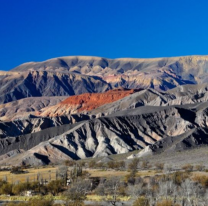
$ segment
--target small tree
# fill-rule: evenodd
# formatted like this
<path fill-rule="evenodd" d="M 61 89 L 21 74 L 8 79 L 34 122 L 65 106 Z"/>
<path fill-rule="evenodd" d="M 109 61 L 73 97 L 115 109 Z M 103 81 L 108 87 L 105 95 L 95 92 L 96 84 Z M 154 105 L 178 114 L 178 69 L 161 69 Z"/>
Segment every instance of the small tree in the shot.
<path fill-rule="evenodd" d="M 58 169 L 58 173 L 57 171 L 58 178 L 62 179 L 63 180 L 65 185 L 66 185 L 67 179 L 67 177 L 68 167 L 63 165 L 64 166 L 60 166 Z"/>
<path fill-rule="evenodd" d="M 139 159 L 137 158 L 135 158 L 129 163 L 128 168 L 130 171 L 135 170 L 133 171 L 137 170 L 138 165 L 139 161 Z"/>
<path fill-rule="evenodd" d="M 138 163 L 139 163 L 139 159 L 136 158 L 134 159 L 129 163 L 128 168 L 128 169 L 130 173 L 127 175 L 125 177 L 126 182 L 131 183 L 129 184 L 133 184 L 135 183 L 135 179 L 137 171 Z"/>
<path fill-rule="evenodd" d="M 58 193 L 62 191 L 63 187 L 63 180 L 54 180 L 50 182 L 49 183 L 47 186 L 48 191 L 54 196 L 58 194 Z"/>
<path fill-rule="evenodd" d="M 72 181 L 75 181 L 79 178 L 77 177 L 81 177 L 83 173 L 82 171 L 82 167 L 81 166 L 76 164 L 76 166 L 75 164 L 73 168 L 70 172 L 70 177 Z"/>

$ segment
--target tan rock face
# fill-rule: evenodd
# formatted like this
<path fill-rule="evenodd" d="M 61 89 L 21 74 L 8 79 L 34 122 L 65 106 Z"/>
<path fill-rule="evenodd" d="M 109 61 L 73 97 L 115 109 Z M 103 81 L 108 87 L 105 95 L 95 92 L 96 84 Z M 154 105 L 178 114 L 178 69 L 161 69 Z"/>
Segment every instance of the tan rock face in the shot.
<path fill-rule="evenodd" d="M 8 103 L 0 105 L 0 120 L 5 121 L 10 121 L 12 120 L 25 118 L 31 114 L 35 115 L 39 115 L 39 111 L 43 108 L 50 106 L 55 105 L 63 100 L 67 98 L 68 97 L 62 96 L 64 97 L 32 97 L 26 98 Z"/>

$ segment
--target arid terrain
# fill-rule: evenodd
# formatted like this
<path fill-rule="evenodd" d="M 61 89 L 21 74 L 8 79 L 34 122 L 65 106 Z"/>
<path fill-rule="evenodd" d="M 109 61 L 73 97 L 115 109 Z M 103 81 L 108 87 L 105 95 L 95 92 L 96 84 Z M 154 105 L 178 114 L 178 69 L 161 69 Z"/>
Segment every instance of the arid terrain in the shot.
<path fill-rule="evenodd" d="M 88 57 L 74 56 L 56 58 L 40 62 L 31 62 L 23 64 L 7 72 L 0 71 L 0 200 L 0 204 L 11 206 L 50 205 L 98 205 L 169 206 L 206 206 L 208 190 L 208 165 L 207 161 L 208 155 L 207 149 L 208 143 L 208 91 L 207 76 L 208 56 L 195 56 L 149 59 L 109 59 L 97 57 Z"/>
<path fill-rule="evenodd" d="M 88 158 L 92 158 L 138 151 L 134 157 L 142 158 L 146 156 L 164 153 L 173 153 L 208 145 L 207 134 L 208 85 L 206 84 L 208 56 L 195 56 L 149 59 L 110 59 L 95 57 L 72 56 L 56 58 L 40 62 L 32 62 L 23 64 L 7 72 L 0 72 L 0 103 L 0 155 L 0 165 L 36 165 L 55 164 L 68 160 L 78 160 Z"/>

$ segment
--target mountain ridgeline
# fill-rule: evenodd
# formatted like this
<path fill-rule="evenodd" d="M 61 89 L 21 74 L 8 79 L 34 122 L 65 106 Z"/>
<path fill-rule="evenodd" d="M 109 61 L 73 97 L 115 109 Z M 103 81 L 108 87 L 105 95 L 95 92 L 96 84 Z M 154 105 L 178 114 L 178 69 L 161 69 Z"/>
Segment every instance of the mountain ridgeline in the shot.
<path fill-rule="evenodd" d="M 153 88 L 159 91 L 165 91 L 180 85 L 191 84 L 199 84 L 207 82 L 207 76 L 208 56 L 194 56 L 169 58 L 147 59 L 133 59 L 129 58 L 117 59 L 111 59 L 96 57 L 79 57 L 63 57 L 51 59 L 43 62 L 33 62 L 23 64 L 13 69 L 9 72 L 0 72 L 0 103 L 6 103 L 28 97 L 53 96 L 70 96 L 85 93 L 92 93 L 103 92 L 115 88 L 121 87 L 133 89 L 140 88 Z"/>
<path fill-rule="evenodd" d="M 34 62 L 22 64 L 8 72 L 0 72 L 0 156 L 0 164 L 20 165 L 24 164 L 39 165 L 53 163 L 71 159 L 75 160 L 92 157 L 99 157 L 130 152 L 138 149 L 138 157 L 166 152 L 173 152 L 208 145 L 207 131 L 208 113 L 208 91 L 207 76 L 208 56 L 195 56 L 151 59 L 111 59 L 95 57 L 77 57 L 63 57 L 52 59 L 42 62 Z"/>

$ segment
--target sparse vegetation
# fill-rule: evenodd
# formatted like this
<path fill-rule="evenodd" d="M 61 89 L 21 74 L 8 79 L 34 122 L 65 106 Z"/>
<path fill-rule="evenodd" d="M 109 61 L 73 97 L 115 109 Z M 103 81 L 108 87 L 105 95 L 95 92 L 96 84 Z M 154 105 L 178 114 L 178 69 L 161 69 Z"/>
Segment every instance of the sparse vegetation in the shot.
<path fill-rule="evenodd" d="M 95 200 L 95 195 L 98 202 L 99 201 L 104 201 L 110 205 L 116 206 L 119 201 L 123 202 L 125 198 L 133 201 L 133 206 L 153 206 L 185 206 L 194 205 L 206 205 L 208 201 L 205 196 L 208 192 L 208 175 L 204 172 L 205 168 L 201 165 L 194 166 L 187 164 L 182 166 L 179 171 L 175 171 L 174 168 L 169 169 L 169 167 L 160 162 L 156 163 L 151 167 L 151 163 L 145 160 L 132 159 L 127 163 L 119 160 L 115 161 L 113 160 L 106 162 L 89 161 L 88 164 L 85 162 L 72 162 L 65 162 L 63 166 L 48 168 L 38 168 L 39 172 L 35 175 L 33 179 L 28 178 L 30 171 L 34 171 L 34 169 L 24 169 L 29 173 L 19 174 L 13 174 L 13 176 L 27 176 L 21 181 L 11 182 L 10 180 L 9 171 L 1 171 L 5 174 L 8 173 L 8 178 L 5 178 L 0 181 L 0 194 L 14 196 L 24 196 L 27 191 L 31 191 L 35 194 L 40 195 L 51 195 L 52 199 L 48 200 L 40 199 L 39 205 L 55 205 L 53 199 L 58 196 L 65 201 L 64 205 L 79 206 L 84 205 L 85 200 L 89 198 Z M 28 202 L 22 203 L 22 205 L 28 206 L 33 204 L 33 201 L 28 199 Z M 41 171 L 47 171 L 48 178 L 42 175 Z M 10 205 L 14 203 L 9 203 Z"/>

